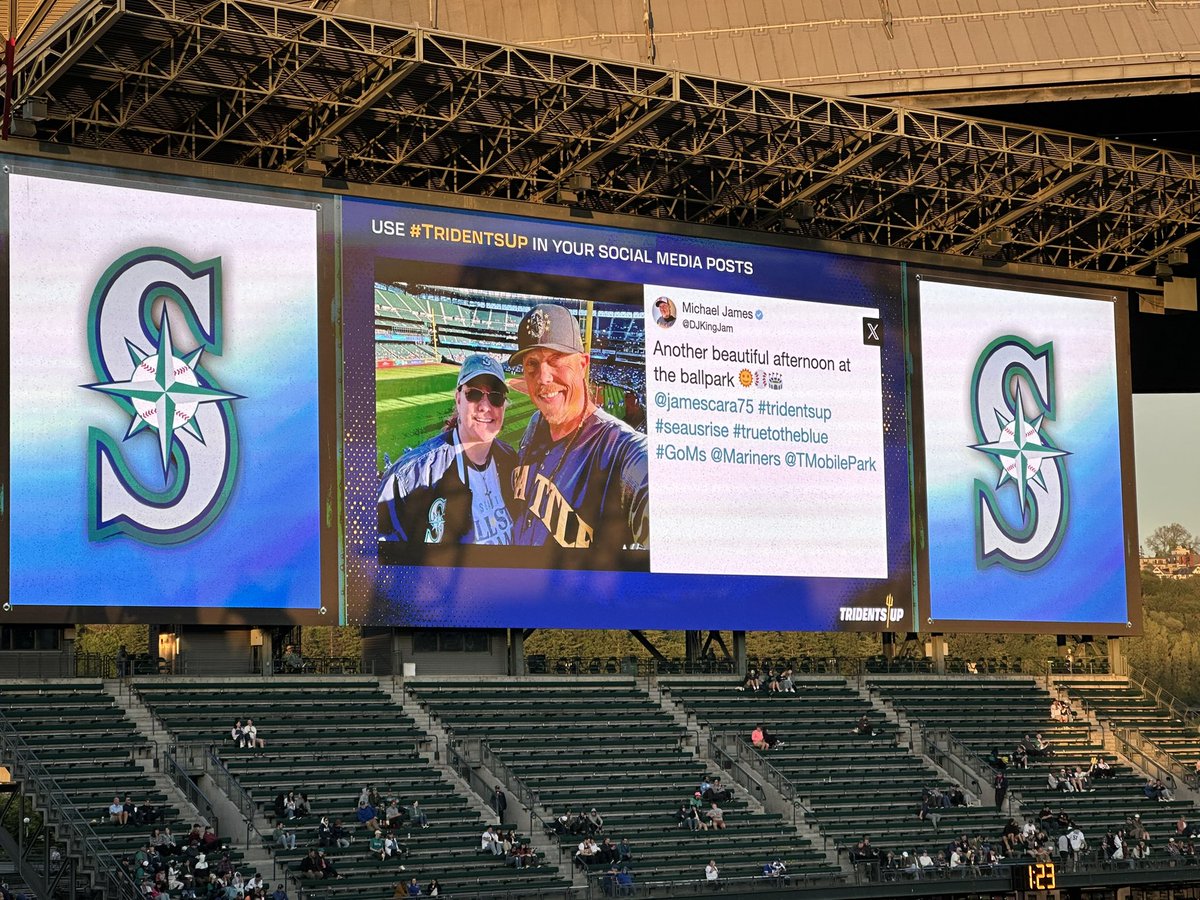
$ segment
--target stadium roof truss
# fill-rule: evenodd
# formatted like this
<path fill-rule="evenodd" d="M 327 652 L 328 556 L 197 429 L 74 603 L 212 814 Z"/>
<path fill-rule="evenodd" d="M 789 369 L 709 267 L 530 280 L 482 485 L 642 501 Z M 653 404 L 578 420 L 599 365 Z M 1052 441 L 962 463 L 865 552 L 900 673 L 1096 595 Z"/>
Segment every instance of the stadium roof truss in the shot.
<path fill-rule="evenodd" d="M 1007 260 L 1122 274 L 1139 273 L 1151 261 L 1200 237 L 1200 164 L 1197 157 L 1142 146 L 852 99 L 840 99 L 345 17 L 311 8 L 248 0 L 85 0 L 18 58 L 15 108 L 32 97 L 46 100 L 49 118 L 39 123 L 39 137 L 52 143 L 281 172 L 306 172 L 305 161 L 336 140 L 336 153 L 323 152 L 330 176 L 348 181 L 535 202 L 555 202 L 567 195 L 595 210 L 762 231 L 793 230 L 811 237 L 914 250 L 969 254 L 1001 236 Z"/>

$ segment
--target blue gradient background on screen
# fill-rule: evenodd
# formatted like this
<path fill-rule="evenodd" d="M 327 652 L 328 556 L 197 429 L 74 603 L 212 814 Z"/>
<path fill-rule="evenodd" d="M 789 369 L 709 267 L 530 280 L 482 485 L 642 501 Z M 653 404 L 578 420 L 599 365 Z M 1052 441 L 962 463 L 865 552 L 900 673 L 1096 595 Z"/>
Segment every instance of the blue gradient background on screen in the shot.
<path fill-rule="evenodd" d="M 317 220 L 313 208 L 294 208 L 14 174 L 10 179 L 11 284 L 11 398 L 10 591 L 13 605 L 44 605 L 309 609 L 320 607 L 318 406 L 316 300 Z M 104 270 L 122 254 L 144 246 L 166 246 L 194 262 L 221 257 L 225 344 L 221 356 L 205 354 L 201 362 L 225 389 L 244 396 L 234 403 L 242 454 L 233 492 L 221 517 L 198 538 L 176 546 L 152 546 L 121 536 L 90 543 L 87 530 L 87 428 L 98 425 L 119 441 L 130 421 L 111 399 L 79 386 L 96 381 L 89 357 L 86 324 L 91 293 Z M 135 472 L 159 473 L 146 483 L 162 484 L 156 434 L 149 430 L 120 444 Z M 176 348 L 195 346 L 190 332 L 175 333 Z"/>
<path fill-rule="evenodd" d="M 922 280 L 919 291 L 927 474 L 931 616 L 936 620 L 1126 623 L 1127 610 L 1114 306 L 1110 303 L 1089 298 L 1064 297 Z M 1065 537 L 1056 555 L 1041 569 L 1019 573 L 998 565 L 979 570 L 975 563 L 974 478 L 995 486 L 999 471 L 988 456 L 969 447 L 976 442 L 969 398 L 975 362 L 989 342 L 1007 333 L 1020 336 L 1036 345 L 1053 341 L 1056 419 L 1046 421 L 1045 430 L 1057 446 L 1070 452 L 1065 464 L 1069 489 L 1069 515 Z M 1010 482 L 995 493 L 1009 522 L 1021 522 L 1015 487 Z"/>
<path fill-rule="evenodd" d="M 345 552 L 346 600 L 351 623 L 451 627 L 718 628 L 825 630 L 857 626 L 838 622 L 843 605 L 881 606 L 885 594 L 891 592 L 911 623 L 911 541 L 900 269 L 896 263 L 777 247 L 479 212 L 349 199 L 343 202 Z M 663 573 L 379 565 L 376 502 L 379 490 L 375 418 L 374 287 L 377 260 L 420 261 L 527 273 L 529 292 L 539 293 L 542 275 L 699 288 L 730 293 L 826 301 L 878 310 L 884 332 L 882 367 L 884 399 L 888 579 L 667 574 Z M 654 261 L 658 251 L 751 260 L 754 275 L 539 252 L 531 245 L 514 249 L 412 238 L 403 227 L 399 237 L 382 234 L 375 223 L 382 220 L 494 231 L 644 249 Z M 717 475 L 697 492 L 719 494 L 725 488 Z M 745 528 L 755 530 L 754 510 L 746 510 Z M 698 554 L 707 540 L 720 540 L 719 534 L 697 537 Z M 776 539 L 768 530 L 760 529 L 763 542 Z M 762 477 L 784 477 L 767 470 Z"/>

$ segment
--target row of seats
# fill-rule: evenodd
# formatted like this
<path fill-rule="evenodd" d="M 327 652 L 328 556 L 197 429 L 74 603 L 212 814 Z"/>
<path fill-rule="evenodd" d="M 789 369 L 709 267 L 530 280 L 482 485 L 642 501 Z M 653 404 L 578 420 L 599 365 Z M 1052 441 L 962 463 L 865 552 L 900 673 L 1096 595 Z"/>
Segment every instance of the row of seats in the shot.
<path fill-rule="evenodd" d="M 184 839 L 194 823 L 181 817 L 181 812 L 156 785 L 154 779 L 139 765 L 135 756 L 151 753 L 150 744 L 104 689 L 102 682 L 81 679 L 61 682 L 7 682 L 0 696 L 0 713 L 21 735 L 65 797 L 87 820 L 106 848 L 118 859 L 129 858 L 150 842 L 152 828 L 170 827 L 177 841 Z M 123 800 L 130 795 L 138 806 L 149 803 L 157 809 L 158 819 L 149 825 L 111 823 L 108 809 L 117 795 Z M 241 852 L 221 839 L 218 844 L 235 864 L 243 858 Z"/>
<path fill-rule="evenodd" d="M 554 867 L 545 865 L 515 871 L 490 855 L 479 854 L 480 836 L 487 823 L 417 750 L 425 735 L 374 679 L 343 678 L 324 680 L 300 676 L 243 683 L 176 681 L 139 685 L 137 691 L 175 737 L 218 744 L 221 760 L 255 801 L 270 831 L 274 821 L 276 796 L 291 791 L 308 795 L 311 815 L 285 821 L 286 830 L 297 837 L 294 851 L 271 846 L 278 860 L 297 874 L 302 857 L 318 846 L 317 829 L 321 815 L 341 820 L 354 836 L 351 847 L 325 849 L 342 879 L 312 882 L 305 890 L 308 897 L 391 898 L 396 882 L 414 877 L 423 885 L 436 878 L 446 894 L 551 888 L 567 884 Z M 406 858 L 382 861 L 367 854 L 370 835 L 356 821 L 357 802 L 364 786 L 372 785 L 385 800 L 395 796 L 404 806 L 418 799 L 429 820 L 428 828 L 407 828 L 397 836 L 410 850 Z M 252 718 L 267 746 L 258 750 L 236 748 L 228 734 L 236 718 Z"/>
<path fill-rule="evenodd" d="M 684 745 L 687 732 L 629 679 L 543 679 L 525 683 L 503 684 L 421 681 L 410 684 L 409 690 L 441 718 L 457 741 L 485 740 L 491 750 L 537 796 L 537 803 L 551 818 L 596 808 L 605 819 L 604 834 L 616 842 L 624 838 L 632 844 L 637 882 L 697 881 L 709 860 L 716 860 L 723 878 L 758 876 L 765 861 L 784 859 L 791 874 L 836 877 L 840 871 L 778 816 L 752 810 L 742 796 L 722 805 L 728 828 L 697 833 L 678 826 L 674 813 L 692 797 L 705 773 L 705 767 Z M 574 855 L 579 836 L 559 836 L 564 854 Z"/>
<path fill-rule="evenodd" d="M 851 847 L 867 834 L 877 849 L 900 851 L 939 846 L 944 840 L 931 821 L 917 819 L 924 788 L 946 787 L 945 780 L 913 753 L 893 728 L 840 676 L 805 676 L 794 679 L 796 693 L 767 693 L 739 690 L 739 682 L 708 679 L 672 679 L 662 684 L 691 713 L 715 731 L 731 731 L 748 741 L 751 731 L 760 724 L 784 746 L 766 752 L 767 760 L 794 784 L 813 824 L 841 848 Z M 950 833 L 999 834 L 1004 822 L 993 808 L 960 805 L 943 811 L 937 828 Z M 866 713 L 881 733 L 870 737 L 855 733 L 856 722 Z"/>
<path fill-rule="evenodd" d="M 1145 779 L 1127 767 L 1115 764 L 1101 742 L 1100 735 L 1084 718 L 1067 724 L 1053 721 L 1050 716 L 1051 695 L 1032 678 L 981 678 L 972 676 L 874 678 L 867 685 L 892 706 L 928 726 L 945 727 L 982 759 L 995 750 L 1001 756 L 1007 756 L 1025 736 L 1040 733 L 1052 748 L 1052 757 L 1030 759 L 1027 769 L 1006 768 L 1010 791 L 1020 800 L 1023 814 L 1033 815 L 1047 805 L 1054 811 L 1064 810 L 1088 835 L 1102 835 L 1105 831 L 1125 827 L 1130 816 L 1140 815 L 1147 829 L 1164 841 L 1180 814 L 1191 815 L 1191 804 L 1180 801 L 1165 803 L 1146 801 L 1141 790 Z M 1066 793 L 1048 788 L 1048 772 L 1077 767 L 1087 771 L 1099 755 L 1108 755 L 1114 777 L 1093 781 L 1091 793 Z"/>

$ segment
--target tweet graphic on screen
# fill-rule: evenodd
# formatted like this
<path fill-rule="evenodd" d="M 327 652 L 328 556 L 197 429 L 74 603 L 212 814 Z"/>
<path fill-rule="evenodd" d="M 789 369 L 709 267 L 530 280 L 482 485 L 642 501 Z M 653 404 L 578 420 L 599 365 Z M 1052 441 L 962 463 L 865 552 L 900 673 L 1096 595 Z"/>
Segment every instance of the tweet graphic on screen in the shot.
<path fill-rule="evenodd" d="M 643 293 L 647 318 L 646 357 L 651 486 L 656 526 L 651 571 L 834 577 L 886 577 L 887 550 L 883 412 L 878 311 L 861 307 L 647 285 Z M 705 552 L 696 553 L 696 535 L 705 536 Z"/>

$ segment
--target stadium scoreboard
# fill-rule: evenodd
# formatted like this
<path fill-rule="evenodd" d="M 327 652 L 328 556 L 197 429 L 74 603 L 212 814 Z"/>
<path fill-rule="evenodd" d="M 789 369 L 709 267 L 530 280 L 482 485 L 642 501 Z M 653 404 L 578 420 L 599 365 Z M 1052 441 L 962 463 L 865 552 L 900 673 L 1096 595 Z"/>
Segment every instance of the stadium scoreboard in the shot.
<path fill-rule="evenodd" d="M 373 626 L 935 631 L 961 630 L 1137 632 L 1127 333 L 1125 296 L 1097 286 L 1026 280 L 861 253 L 803 249 L 787 238 L 729 239 L 731 233 L 660 223 L 530 213 L 529 207 L 461 208 L 237 185 L 12 156 L 3 178 L 9 300 L 5 334 L 10 376 L 0 542 L 7 588 L 1 621 L 340 622 Z M 48 315 L 64 336 L 46 345 Z"/>

